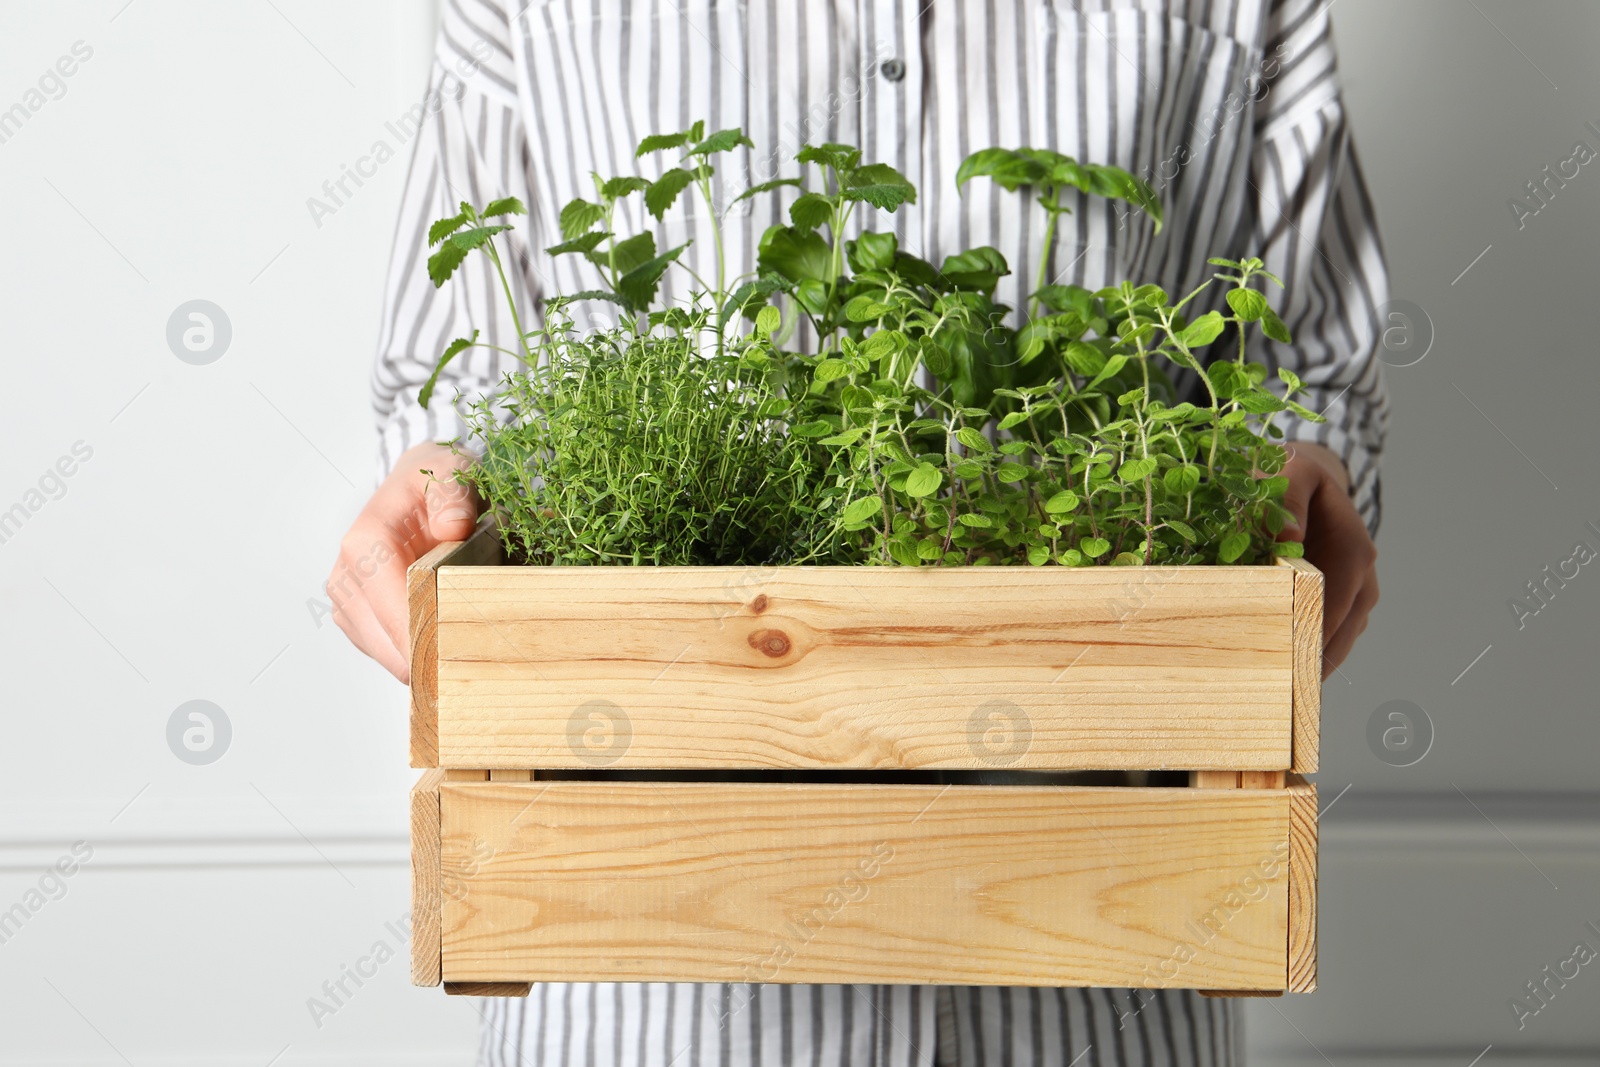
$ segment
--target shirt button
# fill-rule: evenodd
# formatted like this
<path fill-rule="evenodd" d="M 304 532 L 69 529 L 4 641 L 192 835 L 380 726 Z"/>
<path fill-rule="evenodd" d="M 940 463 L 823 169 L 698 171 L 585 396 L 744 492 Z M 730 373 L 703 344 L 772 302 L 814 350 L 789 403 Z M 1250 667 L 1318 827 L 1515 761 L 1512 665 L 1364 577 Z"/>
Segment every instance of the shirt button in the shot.
<path fill-rule="evenodd" d="M 906 64 L 898 58 L 891 58 L 881 62 L 880 71 L 883 77 L 891 82 L 897 83 L 904 79 L 906 72 Z"/>

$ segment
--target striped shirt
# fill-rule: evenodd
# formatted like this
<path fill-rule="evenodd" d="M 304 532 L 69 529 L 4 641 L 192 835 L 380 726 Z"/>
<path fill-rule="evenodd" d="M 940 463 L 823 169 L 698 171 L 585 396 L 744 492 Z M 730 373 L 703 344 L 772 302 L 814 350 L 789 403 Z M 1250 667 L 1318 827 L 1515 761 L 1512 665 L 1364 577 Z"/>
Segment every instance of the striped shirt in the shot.
<path fill-rule="evenodd" d="M 511 362 L 489 348 L 458 356 L 429 411 L 414 401 L 445 344 L 477 327 L 491 344 L 513 348 L 514 328 L 491 264 L 476 256 L 440 291 L 425 276 L 426 226 L 464 201 L 519 196 L 531 211 L 511 236 L 512 289 L 526 323 L 536 322 L 543 297 L 602 287 L 598 269 L 574 256 L 553 259 L 540 250 L 560 241 L 559 208 L 593 194 L 592 174 L 657 176 L 672 159 L 632 157 L 643 135 L 689 128 L 743 127 L 757 146 L 718 157 L 720 206 L 749 184 L 801 173 L 792 156 L 803 143 L 859 144 L 865 160 L 890 163 L 919 187 L 919 201 L 892 214 L 857 212 L 856 226 L 897 233 L 901 247 L 936 263 L 953 251 L 993 244 L 1013 267 L 997 298 L 1019 308 L 1043 255 L 1050 280 L 1096 288 L 1128 279 L 1184 294 L 1211 276 L 1208 256 L 1259 256 L 1286 284 L 1274 297 L 1294 343 L 1255 339 L 1251 358 L 1298 372 L 1326 423 L 1283 422 L 1287 438 L 1321 442 L 1345 460 L 1355 503 L 1373 530 L 1380 516 L 1378 465 L 1389 409 L 1377 351 L 1379 309 L 1388 298 L 1382 249 L 1343 109 L 1325 0 L 449 0 L 429 92 L 404 127 L 414 141 L 372 383 L 383 474 L 410 444 L 458 437 L 466 404 L 494 389 Z M 842 986 L 540 985 L 529 1000 L 487 1003 L 481 1062 L 495 1064 L 933 1064 L 1222 1064 L 1234 1062 L 1234 1015 L 1227 1004 L 1180 991 Z M 960 161 L 977 148 L 1027 145 L 1128 168 L 1156 186 L 1168 223 L 1161 232 L 1110 202 L 1078 195 L 1052 249 L 1041 249 L 1042 219 L 1028 198 L 976 181 L 958 194 L 953 179 Z M 654 232 L 658 248 L 694 240 L 684 259 L 702 278 L 714 271 L 714 245 L 702 205 L 687 198 L 659 224 L 634 199 L 619 212 L 618 233 Z M 766 227 L 787 221 L 788 195 L 777 192 L 731 205 L 723 224 L 728 263 L 749 270 Z M 609 323 L 609 305 L 574 306 L 578 323 Z M 688 292 L 688 272 L 669 271 L 663 292 L 670 299 Z M 1220 286 L 1200 302 L 1221 307 Z"/>

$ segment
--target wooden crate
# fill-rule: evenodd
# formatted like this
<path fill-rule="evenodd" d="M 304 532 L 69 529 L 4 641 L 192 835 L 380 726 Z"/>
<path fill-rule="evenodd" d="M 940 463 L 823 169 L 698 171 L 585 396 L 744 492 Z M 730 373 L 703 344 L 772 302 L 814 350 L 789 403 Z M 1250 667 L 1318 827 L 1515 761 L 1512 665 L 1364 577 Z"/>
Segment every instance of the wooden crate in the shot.
<path fill-rule="evenodd" d="M 1174 568 L 526 568 L 501 566 L 498 541 L 485 529 L 468 542 L 439 548 L 412 568 L 412 763 L 429 768 L 413 793 L 414 980 L 456 992 L 517 993 L 532 981 L 726 981 L 1145 986 L 1241 993 L 1315 988 L 1316 790 L 1300 774 L 1317 769 L 1322 576 L 1309 566 Z M 1188 771 L 1186 787 L 941 783 L 926 772 L 997 771 Z M 626 771 L 660 780 L 551 780 L 539 771 Z"/>

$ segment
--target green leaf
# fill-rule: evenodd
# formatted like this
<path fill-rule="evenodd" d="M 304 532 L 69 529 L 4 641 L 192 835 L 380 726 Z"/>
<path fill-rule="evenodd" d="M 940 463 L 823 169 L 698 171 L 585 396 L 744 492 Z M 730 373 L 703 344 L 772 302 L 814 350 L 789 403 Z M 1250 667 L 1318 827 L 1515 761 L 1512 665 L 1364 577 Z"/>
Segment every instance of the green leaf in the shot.
<path fill-rule="evenodd" d="M 898 251 L 897 235 L 864 232 L 857 238 L 846 243 L 847 258 L 857 272 L 893 269 Z"/>
<path fill-rule="evenodd" d="M 474 330 L 470 338 L 458 338 L 451 342 L 439 359 L 432 373 L 419 392 L 418 399 L 419 405 L 424 408 L 428 407 L 442 370 L 462 351 L 474 345 L 479 335 L 478 331 Z"/>
<path fill-rule="evenodd" d="M 989 245 L 980 247 L 947 257 L 940 269 L 940 273 L 946 282 L 954 286 L 988 292 L 998 284 L 999 278 L 1010 274 L 1009 266 L 1001 253 Z"/>
<path fill-rule="evenodd" d="M 1176 496 L 1186 496 L 1199 487 L 1200 473 L 1196 466 L 1186 464 L 1170 468 L 1163 474 L 1163 481 L 1168 491 Z"/>
<path fill-rule="evenodd" d="M 611 234 L 607 231 L 599 230 L 586 233 L 574 239 L 545 249 L 546 253 L 553 256 L 570 253 L 588 253 L 594 249 Z"/>
<path fill-rule="evenodd" d="M 892 309 L 889 305 L 879 302 L 869 295 L 863 294 L 852 299 L 846 304 L 844 310 L 847 319 L 854 323 L 865 323 L 878 321 Z"/>
<path fill-rule="evenodd" d="M 738 127 L 715 132 L 689 149 L 687 154 L 703 156 L 728 151 L 740 145 L 755 148 L 753 141 Z"/>
<path fill-rule="evenodd" d="M 680 195 L 694 180 L 692 173 L 680 168 L 666 170 L 659 179 L 648 185 L 645 194 L 645 201 L 648 211 L 659 221 Z"/>
<path fill-rule="evenodd" d="M 866 338 L 859 350 L 861 355 L 871 361 L 878 361 L 899 351 L 905 340 L 904 335 L 898 331 L 890 329 L 881 329 Z"/>
<path fill-rule="evenodd" d="M 1217 339 L 1225 328 L 1226 322 L 1219 312 L 1213 310 L 1199 317 L 1189 324 L 1180 337 L 1183 343 L 1192 349 L 1208 345 Z"/>
<path fill-rule="evenodd" d="M 865 522 L 882 512 L 883 503 L 881 497 L 877 495 L 873 495 L 855 500 L 845 508 L 841 516 L 841 521 L 847 525 L 853 525 Z"/>
<path fill-rule="evenodd" d="M 1124 462 L 1119 469 L 1118 474 L 1119 478 L 1126 483 L 1140 482 L 1154 472 L 1158 465 L 1157 460 L 1153 458 L 1141 458 Z"/>
<path fill-rule="evenodd" d="M 527 207 L 516 197 L 506 197 L 493 200 L 481 210 L 480 217 L 486 218 L 510 215 L 527 215 Z"/>
<path fill-rule="evenodd" d="M 769 305 L 764 307 L 756 315 L 756 326 L 762 332 L 769 335 L 777 331 L 781 325 L 782 315 L 778 308 Z"/>
<path fill-rule="evenodd" d="M 1079 540 L 1078 547 L 1083 555 L 1091 559 L 1096 559 L 1103 555 L 1110 550 L 1110 543 L 1106 539 L 1097 537 L 1086 537 Z"/>
<path fill-rule="evenodd" d="M 1170 519 L 1165 523 L 1176 532 L 1186 541 L 1193 544 L 1198 538 L 1196 533 L 1193 528 L 1186 523 L 1175 519 Z"/>
<path fill-rule="evenodd" d="M 1105 353 L 1093 345 L 1078 341 L 1070 341 L 1065 349 L 1064 357 L 1070 369 L 1083 377 L 1094 377 L 1105 367 L 1107 360 Z"/>
<path fill-rule="evenodd" d="M 1284 409 L 1285 403 L 1277 397 L 1269 393 L 1259 390 L 1253 390 L 1241 393 L 1234 399 L 1241 409 L 1252 414 L 1266 414 Z"/>
<path fill-rule="evenodd" d="M 1104 382 L 1119 373 L 1128 362 L 1127 357 L 1121 354 L 1114 354 L 1108 359 L 1102 368 L 1088 384 L 1087 388 L 1092 388 Z"/>
<path fill-rule="evenodd" d="M 820 383 L 826 383 L 844 377 L 850 373 L 850 365 L 842 359 L 834 358 L 827 358 L 818 363 L 814 370 L 814 380 Z"/>
<path fill-rule="evenodd" d="M 1014 484 L 1025 480 L 1031 472 L 1031 468 L 1025 465 L 1012 462 L 1002 462 L 995 471 L 997 480 L 1005 484 Z"/>
<path fill-rule="evenodd" d="M 1027 421 L 1029 417 L 1029 413 L 1025 411 L 1016 411 L 1008 414 L 999 422 L 998 429 L 1002 431 L 1008 430 L 1015 426 Z"/>
<path fill-rule="evenodd" d="M 438 288 L 442 286 L 453 274 L 469 253 L 491 239 L 494 234 L 504 231 L 506 226 L 497 225 L 475 227 L 457 232 L 445 239 L 434 254 L 429 259 L 427 265 L 430 278 Z"/>
<path fill-rule="evenodd" d="M 827 309 L 828 299 L 828 287 L 825 281 L 815 278 L 807 278 L 794 285 L 794 295 L 803 308 L 813 315 L 823 315 Z"/>
<path fill-rule="evenodd" d="M 1226 300 L 1237 316 L 1244 321 L 1250 322 L 1260 319 L 1267 309 L 1266 299 L 1259 291 L 1248 288 L 1235 288 L 1227 292 Z"/>
<path fill-rule="evenodd" d="M 1230 564 L 1239 559 L 1248 548 L 1250 543 L 1250 534 L 1240 531 L 1233 531 L 1224 536 L 1219 544 L 1218 557 L 1219 563 Z"/>
<path fill-rule="evenodd" d="M 1273 543 L 1272 550 L 1274 555 L 1286 558 L 1304 558 L 1304 546 L 1302 542 L 1288 541 L 1281 541 Z"/>
<path fill-rule="evenodd" d="M 956 431 L 955 435 L 958 441 L 975 452 L 984 453 L 992 451 L 992 446 L 985 436 L 977 429 L 972 427 L 962 427 Z"/>
<path fill-rule="evenodd" d="M 428 246 L 436 245 L 446 237 L 468 223 L 469 218 L 464 212 L 453 216 L 435 221 L 430 227 L 428 233 Z"/>
<path fill-rule="evenodd" d="M 1050 550 L 1048 545 L 1035 544 L 1029 547 L 1027 551 L 1028 562 L 1034 566 L 1042 566 L 1050 560 Z"/>
<path fill-rule="evenodd" d="M 1160 232 L 1162 221 L 1161 207 L 1152 186 L 1119 167 L 1085 163 L 1084 168 L 1088 176 L 1088 191 L 1096 195 L 1125 200 L 1141 208 L 1153 221 L 1156 232 Z"/>
<path fill-rule="evenodd" d="M 589 253 L 589 258 L 599 266 L 608 267 L 613 262 L 618 273 L 624 275 L 652 259 L 657 253 L 653 234 L 647 231 L 620 242 L 616 242 L 609 251 L 597 249 Z"/>
<path fill-rule="evenodd" d="M 852 444 L 866 432 L 863 428 L 857 427 L 821 439 L 818 443 L 829 446 L 842 446 Z"/>
<path fill-rule="evenodd" d="M 1301 418 L 1314 423 L 1323 423 L 1328 420 L 1322 414 L 1313 411 L 1294 401 L 1290 400 L 1285 402 L 1287 408 Z"/>
<path fill-rule="evenodd" d="M 892 559 L 897 563 L 904 566 L 917 566 L 920 562 L 917 545 L 907 536 L 897 536 L 888 540 L 888 548 Z"/>
<path fill-rule="evenodd" d="M 600 183 L 599 190 L 602 197 L 608 200 L 615 200 L 641 190 L 647 190 L 651 184 L 648 180 L 637 176 L 625 176 L 608 179 Z"/>
<path fill-rule="evenodd" d="M 986 516 L 975 513 L 965 513 L 958 516 L 958 521 L 961 525 L 972 528 L 993 528 L 993 522 Z"/>
<path fill-rule="evenodd" d="M 813 230 L 829 222 L 833 214 L 833 204 L 830 199 L 813 192 L 808 192 L 803 194 L 790 205 L 789 214 L 794 226 L 803 230 Z"/>
<path fill-rule="evenodd" d="M 688 143 L 690 138 L 688 133 L 662 134 L 648 136 L 641 141 L 636 150 L 636 158 L 653 152 L 682 147 Z"/>
<path fill-rule="evenodd" d="M 618 280 L 616 288 L 626 307 L 635 311 L 644 309 L 654 297 L 659 280 L 667 268 L 689 245 L 689 241 L 659 255 L 632 269 Z"/>
<path fill-rule="evenodd" d="M 799 187 L 803 184 L 796 178 L 782 178 L 761 183 L 748 189 L 734 198 L 733 203 L 784 187 Z"/>
<path fill-rule="evenodd" d="M 806 437 L 822 437 L 834 432 L 835 426 L 826 420 L 819 419 L 796 425 L 792 428 L 792 432 L 799 436 Z"/>
<path fill-rule="evenodd" d="M 1024 185 L 1033 184 L 1042 180 L 1047 174 L 1046 168 L 1039 162 L 1012 150 L 997 148 L 989 148 L 972 153 L 959 166 L 956 177 L 957 189 L 962 188 L 967 181 L 980 176 L 990 177 L 1008 191 L 1014 191 Z"/>
<path fill-rule="evenodd" d="M 804 146 L 797 152 L 796 159 L 803 163 L 812 163 L 842 171 L 848 171 L 856 167 L 860 158 L 860 150 L 850 146 L 832 143 L 816 146 Z"/>
<path fill-rule="evenodd" d="M 1053 495 L 1044 503 L 1045 511 L 1051 514 L 1061 514 L 1073 511 L 1078 507 L 1080 500 L 1076 493 L 1069 490 L 1064 490 Z"/>
<path fill-rule="evenodd" d="M 917 554 L 920 560 L 926 560 L 930 561 L 939 559 L 943 553 L 941 539 L 933 537 L 929 537 L 922 540 L 918 545 Z"/>
<path fill-rule="evenodd" d="M 924 336 L 918 340 L 918 349 L 924 366 L 935 376 L 941 379 L 949 378 L 956 364 L 951 354 L 945 347 L 933 338 Z"/>
<path fill-rule="evenodd" d="M 943 483 L 942 473 L 930 463 L 922 463 L 907 476 L 905 491 L 910 496 L 918 498 L 930 496 L 939 490 Z"/>
<path fill-rule="evenodd" d="M 846 199 L 867 202 L 880 209 L 892 212 L 904 203 L 916 203 L 916 192 L 914 186 L 900 173 L 886 164 L 877 163 L 859 167 L 845 176 L 840 195 Z"/>
<path fill-rule="evenodd" d="M 570 241 L 591 229 L 604 218 L 605 210 L 602 206 L 580 199 L 574 199 L 561 210 L 559 222 L 563 238 Z"/>
<path fill-rule="evenodd" d="M 826 241 L 816 232 L 775 225 L 767 230 L 760 243 L 757 268 L 763 273 L 774 272 L 796 283 L 811 281 L 826 283 L 832 279 L 832 250 Z M 807 308 L 816 314 L 821 308 Z"/>
<path fill-rule="evenodd" d="M 1292 337 L 1289 330 L 1277 315 L 1270 308 L 1265 311 L 1261 320 L 1263 333 L 1270 339 L 1286 344 L 1292 343 Z"/>

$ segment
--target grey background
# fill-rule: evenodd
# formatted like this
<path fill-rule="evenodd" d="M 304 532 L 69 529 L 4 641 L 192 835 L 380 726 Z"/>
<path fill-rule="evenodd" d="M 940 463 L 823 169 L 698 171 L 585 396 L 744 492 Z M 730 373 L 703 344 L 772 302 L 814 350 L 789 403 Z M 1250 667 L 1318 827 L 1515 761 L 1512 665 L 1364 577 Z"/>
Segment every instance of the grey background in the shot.
<path fill-rule="evenodd" d="M 404 693 L 319 615 L 320 587 L 339 536 L 371 488 L 373 447 L 365 385 L 406 150 L 318 228 L 304 204 L 421 95 L 435 14 L 429 1 L 107 2 L 0 5 L 0 107 L 8 107 L 77 39 L 96 53 L 0 152 L 5 349 L 3 510 L 82 439 L 95 453 L 0 551 L 6 771 L 0 782 L 0 910 L 19 900 L 75 839 L 90 843 L 94 857 L 0 951 L 0 1063 L 468 1064 L 477 1023 L 470 1004 L 408 987 L 403 948 L 386 925 L 406 913 Z M 1389 250 L 1394 295 L 1424 307 L 1438 334 L 1426 360 L 1389 373 L 1395 402 L 1380 539 L 1383 600 L 1355 655 L 1325 689 L 1321 992 L 1247 1006 L 1253 1064 L 1591 1064 L 1600 1059 L 1600 966 L 1590 965 L 1520 1032 L 1507 1002 L 1600 922 L 1600 721 L 1593 696 L 1600 571 L 1588 566 L 1521 630 L 1506 603 L 1600 524 L 1593 418 L 1600 379 L 1593 323 L 1600 161 L 1588 166 L 1520 231 L 1506 201 L 1600 125 L 1600 4 L 1335 0 L 1348 104 Z M 1392 768 L 1367 748 L 1367 717 L 1391 699 L 1418 703 L 1435 724 L 1434 748 L 1414 767 Z M 216 302 L 233 323 L 229 351 L 206 367 L 179 362 L 165 343 L 168 315 L 193 298 Z M 213 700 L 231 718 L 231 747 L 211 766 L 185 765 L 167 749 L 166 722 L 180 703 Z M 399 954 L 318 1027 L 306 1001 L 380 942 Z"/>

